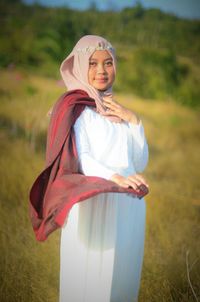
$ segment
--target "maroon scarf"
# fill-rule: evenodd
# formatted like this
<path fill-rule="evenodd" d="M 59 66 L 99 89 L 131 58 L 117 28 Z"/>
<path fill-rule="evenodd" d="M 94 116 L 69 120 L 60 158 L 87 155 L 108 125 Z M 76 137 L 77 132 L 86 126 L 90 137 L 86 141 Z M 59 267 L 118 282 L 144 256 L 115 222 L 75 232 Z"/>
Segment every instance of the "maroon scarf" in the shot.
<path fill-rule="evenodd" d="M 148 193 L 148 189 L 144 185 L 138 193 L 131 188 L 125 189 L 112 182 L 99 177 L 87 176 L 80 173 L 78 169 L 78 159 L 73 128 L 74 123 L 86 106 L 90 106 L 95 107 L 95 103 L 93 99 L 89 97 L 87 93 L 82 90 L 72 90 L 61 97 L 54 106 L 48 130 L 46 154 L 46 169 L 38 176 L 33 185 L 30 192 L 30 214 L 33 227 L 37 240 L 42 241 L 46 240 L 49 234 L 63 225 L 66 218 L 70 210 L 75 203 L 82 201 L 100 193 L 107 192 L 129 193 L 136 197 L 141 198 Z"/>

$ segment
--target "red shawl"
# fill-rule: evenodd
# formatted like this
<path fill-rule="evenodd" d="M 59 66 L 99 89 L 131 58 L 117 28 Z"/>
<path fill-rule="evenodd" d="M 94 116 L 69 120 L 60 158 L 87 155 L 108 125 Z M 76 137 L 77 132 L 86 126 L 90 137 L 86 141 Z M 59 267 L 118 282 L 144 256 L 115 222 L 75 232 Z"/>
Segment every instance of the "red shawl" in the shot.
<path fill-rule="evenodd" d="M 136 197 L 140 198 L 148 193 L 148 189 L 144 185 L 141 189 L 139 193 L 130 188 L 125 189 L 112 182 L 99 177 L 86 176 L 80 173 L 78 169 L 78 159 L 73 128 L 74 123 L 86 106 L 90 106 L 95 107 L 95 103 L 93 99 L 89 97 L 87 93 L 81 90 L 73 90 L 65 94 L 58 100 L 53 109 L 49 126 L 47 139 L 46 160 L 46 169 L 38 176 L 33 185 L 30 192 L 30 214 L 33 227 L 37 240 L 42 241 L 46 240 L 49 234 L 58 228 L 62 226 L 72 206 L 76 203 L 103 192 L 108 192 L 129 193 Z"/>

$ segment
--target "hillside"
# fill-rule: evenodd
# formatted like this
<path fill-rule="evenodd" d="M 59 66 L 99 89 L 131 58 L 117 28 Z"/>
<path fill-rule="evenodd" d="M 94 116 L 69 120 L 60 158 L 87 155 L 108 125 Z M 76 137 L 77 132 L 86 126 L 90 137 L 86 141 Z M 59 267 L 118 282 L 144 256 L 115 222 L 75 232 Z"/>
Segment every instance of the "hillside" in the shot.
<path fill-rule="evenodd" d="M 116 91 L 132 93 L 147 99 L 172 99 L 192 107 L 199 107 L 200 101 L 200 21 L 181 19 L 169 14 L 164 13 L 157 9 L 145 9 L 139 4 L 132 8 L 127 8 L 119 12 L 101 12 L 91 8 L 87 11 L 77 11 L 67 8 L 47 8 L 39 5 L 27 6 L 18 0 L 12 1 L 0 0 L 0 65 L 4 68 L 18 67 L 54 78 L 59 78 L 59 65 L 63 59 L 70 51 L 79 38 L 86 34 L 93 34 L 102 35 L 109 39 L 117 49 L 118 65 L 118 80 L 116 84 Z"/>

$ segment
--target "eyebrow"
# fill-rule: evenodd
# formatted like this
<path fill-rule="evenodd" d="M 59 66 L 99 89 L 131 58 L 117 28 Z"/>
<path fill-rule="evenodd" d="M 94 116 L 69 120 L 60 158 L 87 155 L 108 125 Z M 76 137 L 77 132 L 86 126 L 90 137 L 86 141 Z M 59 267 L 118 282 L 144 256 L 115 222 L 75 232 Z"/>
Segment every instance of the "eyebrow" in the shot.
<path fill-rule="evenodd" d="M 98 61 L 98 59 L 92 58 L 90 59 L 88 60 L 90 61 Z M 113 61 L 113 59 L 111 57 L 104 60 L 105 61 L 109 61 L 109 60 Z"/>

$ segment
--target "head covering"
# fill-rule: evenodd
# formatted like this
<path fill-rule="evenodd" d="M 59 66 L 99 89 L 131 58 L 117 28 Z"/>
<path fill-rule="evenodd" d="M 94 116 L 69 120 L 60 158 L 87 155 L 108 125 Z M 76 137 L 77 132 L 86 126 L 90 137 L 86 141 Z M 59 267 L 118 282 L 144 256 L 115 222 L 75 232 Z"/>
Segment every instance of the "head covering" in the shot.
<path fill-rule="evenodd" d="M 111 56 L 113 60 L 113 64 L 115 73 L 116 73 L 116 62 L 115 51 L 112 45 L 107 40 L 102 37 L 93 35 L 86 35 L 81 38 L 77 43 L 70 54 L 68 56 L 61 64 L 60 70 L 63 80 L 65 84 L 69 90 L 81 89 L 87 92 L 89 96 L 95 100 L 97 112 L 98 112 L 102 115 L 106 113 L 106 109 L 102 102 L 103 98 L 104 97 L 108 96 L 112 97 L 112 87 L 110 87 L 105 91 L 100 91 L 94 88 L 88 81 L 88 77 L 89 59 L 93 53 L 97 50 L 107 50 Z M 117 117 L 110 117 L 111 120 L 120 122 L 122 120 Z"/>

